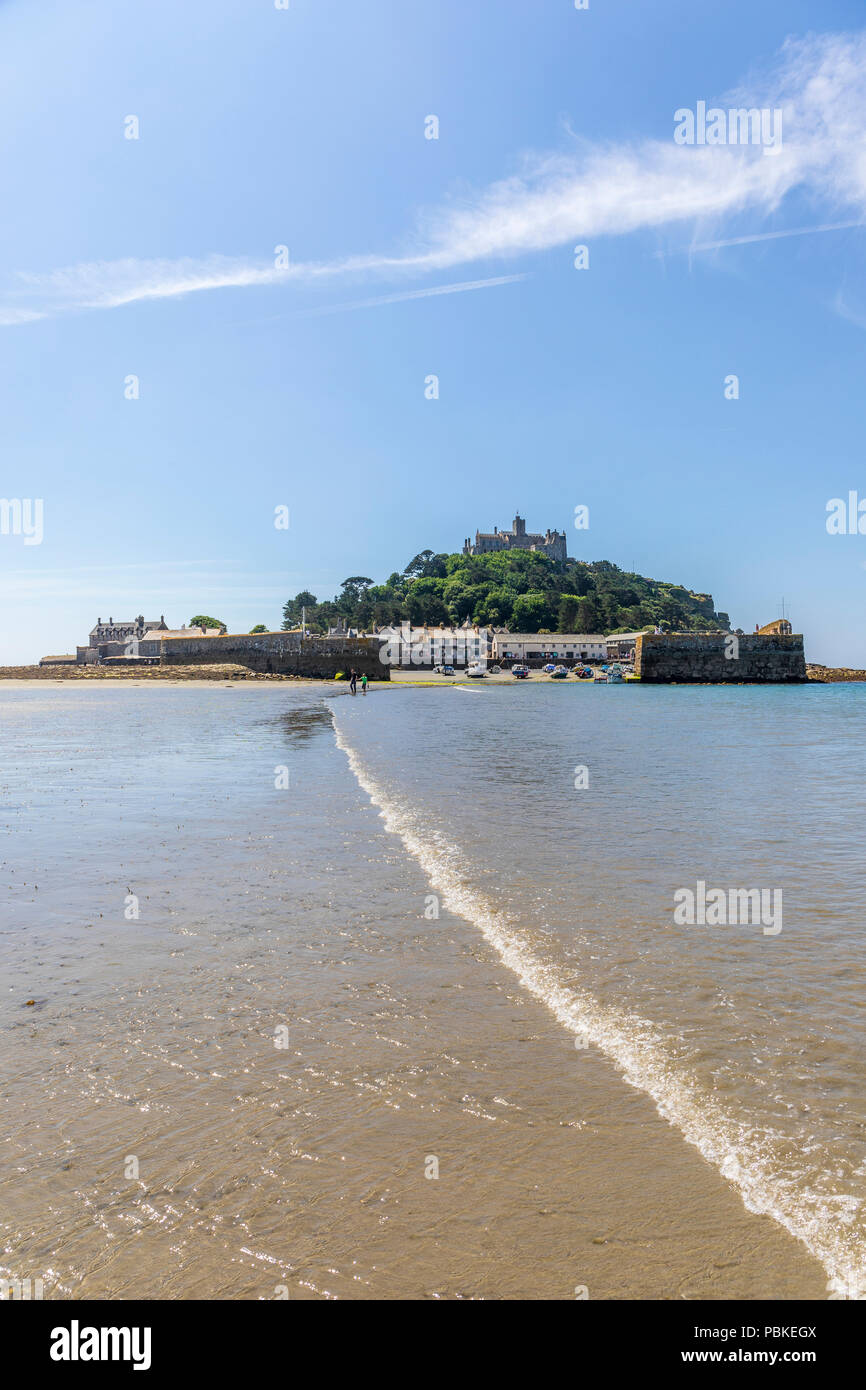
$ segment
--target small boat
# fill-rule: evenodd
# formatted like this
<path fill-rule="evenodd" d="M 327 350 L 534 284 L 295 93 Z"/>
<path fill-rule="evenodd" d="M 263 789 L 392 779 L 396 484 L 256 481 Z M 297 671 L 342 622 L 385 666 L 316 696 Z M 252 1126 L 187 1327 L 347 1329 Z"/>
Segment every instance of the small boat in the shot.
<path fill-rule="evenodd" d="M 624 679 L 622 669 L 619 663 L 615 663 L 608 668 L 608 683 L 623 683 Z"/>
<path fill-rule="evenodd" d="M 471 678 L 484 678 L 487 674 L 487 669 L 485 664 L 477 662 L 468 666 L 466 674 Z"/>
<path fill-rule="evenodd" d="M 512 675 L 518 679 L 524 679 L 528 678 L 529 672 L 528 667 L 518 664 L 512 665 Z"/>
<path fill-rule="evenodd" d="M 550 674 L 552 679 L 565 679 L 568 675 L 568 671 L 566 667 L 562 665 L 558 665 Z"/>
<path fill-rule="evenodd" d="M 609 678 L 607 672 L 603 670 L 599 670 L 594 673 L 593 679 L 594 683 L 608 683 Z"/>
<path fill-rule="evenodd" d="M 542 669 L 544 673 L 551 676 L 556 668 L 555 664 L 551 662 L 544 665 Z"/>

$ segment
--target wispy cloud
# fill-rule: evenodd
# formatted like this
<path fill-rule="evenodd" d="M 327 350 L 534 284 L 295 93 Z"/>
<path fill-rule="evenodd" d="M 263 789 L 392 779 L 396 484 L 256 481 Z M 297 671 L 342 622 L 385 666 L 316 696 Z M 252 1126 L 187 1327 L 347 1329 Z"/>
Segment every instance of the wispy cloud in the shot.
<path fill-rule="evenodd" d="M 0 599 L 19 606 L 28 603 L 94 601 L 104 608 L 113 603 L 112 612 L 139 613 L 143 604 L 150 605 L 154 612 L 180 605 L 200 603 L 202 594 L 206 592 L 213 603 L 244 602 L 273 602 L 274 592 L 301 578 L 288 571 L 248 571 L 221 561 L 156 560 L 151 562 L 49 567 L 21 567 L 0 571 Z M 107 572 L 113 578 L 108 592 L 104 577 Z"/>
<path fill-rule="evenodd" d="M 340 279 L 407 278 L 497 259 L 508 259 L 567 245 L 574 239 L 628 234 L 641 230 L 671 228 L 689 222 L 704 235 L 690 249 L 716 249 L 753 240 L 803 234 L 819 228 L 754 233 L 746 237 L 723 236 L 725 220 L 746 213 L 759 219 L 777 212 L 793 189 L 809 197 L 826 212 L 866 218 L 866 34 L 820 36 L 786 43 L 770 73 L 719 99 L 722 106 L 782 108 L 784 143 L 770 158 L 750 146 L 681 147 L 668 140 L 599 144 L 576 140 L 568 151 L 526 157 L 519 172 L 472 195 L 422 214 L 411 244 L 401 253 L 360 255 L 327 262 L 299 262 L 283 268 L 261 261 L 212 255 L 200 259 L 99 261 L 38 274 L 20 274 L 0 294 L 0 325 L 12 326 L 67 312 L 108 308 L 224 288 L 321 285 Z M 456 293 L 459 287 L 446 286 L 431 290 L 402 292 L 337 307 L 362 307 L 430 293 Z M 464 282 L 463 289 L 508 281 L 502 278 Z M 848 225 L 821 221 L 822 231 Z"/>
<path fill-rule="evenodd" d="M 841 290 L 837 293 L 830 306 L 835 313 L 858 328 L 866 330 L 866 314 L 850 305 Z"/>

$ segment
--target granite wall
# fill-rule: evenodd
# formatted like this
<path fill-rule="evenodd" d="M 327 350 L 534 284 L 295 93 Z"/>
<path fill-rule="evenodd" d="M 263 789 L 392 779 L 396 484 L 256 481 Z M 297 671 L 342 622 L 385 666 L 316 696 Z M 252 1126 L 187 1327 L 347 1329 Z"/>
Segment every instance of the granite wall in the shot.
<path fill-rule="evenodd" d="M 390 680 L 390 669 L 379 660 L 380 642 L 375 638 L 332 638 L 309 636 L 302 639 L 299 633 L 266 633 L 262 634 L 225 634 L 220 637 L 167 638 L 159 642 L 162 665 L 187 665 L 222 663 L 235 663 L 259 672 L 299 675 L 327 679 L 353 667 L 361 675 L 366 674 L 370 679 Z"/>
<path fill-rule="evenodd" d="M 636 640 L 635 673 L 644 683 L 788 683 L 805 682 L 807 678 L 802 635 L 770 634 L 670 634 L 644 634 Z"/>

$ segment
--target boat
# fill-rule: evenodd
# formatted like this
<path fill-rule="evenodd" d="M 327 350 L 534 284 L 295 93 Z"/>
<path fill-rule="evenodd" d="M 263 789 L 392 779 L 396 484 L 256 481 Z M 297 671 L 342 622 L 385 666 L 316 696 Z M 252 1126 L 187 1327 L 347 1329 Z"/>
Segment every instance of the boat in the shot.
<path fill-rule="evenodd" d="M 552 679 L 565 679 L 568 675 L 568 671 L 566 667 L 562 665 L 558 665 L 550 674 Z"/>
<path fill-rule="evenodd" d="M 619 663 L 615 663 L 608 668 L 608 683 L 623 683 L 624 679 L 622 668 Z"/>
<path fill-rule="evenodd" d="M 466 674 L 471 678 L 484 678 L 487 674 L 487 669 L 485 664 L 477 662 L 468 666 Z"/>
<path fill-rule="evenodd" d="M 544 665 L 542 669 L 544 673 L 548 675 L 552 675 L 556 668 L 554 663 L 551 662 Z"/>
<path fill-rule="evenodd" d="M 593 678 L 594 683 L 608 683 L 609 678 L 607 672 L 602 669 L 595 672 Z"/>
<path fill-rule="evenodd" d="M 518 664 L 512 665 L 512 675 L 519 679 L 524 679 L 528 678 L 529 672 L 528 667 Z"/>

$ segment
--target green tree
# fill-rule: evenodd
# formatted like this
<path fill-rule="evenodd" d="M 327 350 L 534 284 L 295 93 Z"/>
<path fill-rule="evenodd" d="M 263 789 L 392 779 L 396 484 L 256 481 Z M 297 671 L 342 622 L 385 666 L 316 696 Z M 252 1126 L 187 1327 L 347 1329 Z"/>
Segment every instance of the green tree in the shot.
<path fill-rule="evenodd" d="M 324 601 L 315 605 L 312 611 L 312 630 L 322 633 L 326 633 L 332 627 L 336 626 L 338 620 L 341 615 L 335 603 L 328 601 Z M 309 615 L 311 610 L 308 610 L 308 627 L 310 622 Z"/>
<path fill-rule="evenodd" d="M 315 614 L 317 606 L 316 596 L 309 591 L 303 590 L 296 595 L 294 599 L 290 599 L 285 603 L 283 611 L 283 630 L 289 630 L 300 625 L 302 617 L 302 610 L 306 608 L 308 621 L 315 622 Z"/>
<path fill-rule="evenodd" d="M 352 576 L 343 581 L 338 602 L 358 603 L 367 591 L 373 584 L 373 580 L 367 577 L 359 576 Z"/>
<path fill-rule="evenodd" d="M 409 563 L 406 567 L 403 573 L 406 578 L 412 578 L 425 577 L 427 574 L 427 567 L 434 556 L 434 552 L 428 549 L 417 554 Z"/>
<path fill-rule="evenodd" d="M 558 612 L 558 631 L 562 633 L 574 633 L 580 609 L 581 600 L 574 594 L 564 594 L 560 600 Z"/>
<path fill-rule="evenodd" d="M 600 618 L 594 602 L 589 597 L 581 600 L 574 629 L 575 633 L 594 634 L 599 631 Z"/>
<path fill-rule="evenodd" d="M 205 615 L 196 615 L 189 620 L 189 626 L 197 626 L 205 629 L 210 628 L 217 628 L 226 626 L 221 621 Z"/>
<path fill-rule="evenodd" d="M 483 625 L 500 626 L 507 626 L 511 619 L 515 595 L 504 588 L 491 588 L 485 598 L 476 608 L 476 621 Z"/>
<path fill-rule="evenodd" d="M 366 629 L 408 621 L 432 624 L 469 622 L 499 626 L 506 624 L 513 630 L 596 632 L 629 631 L 660 621 L 683 630 L 701 631 L 729 625 L 725 614 L 714 613 L 712 596 L 622 570 L 610 561 L 556 563 L 540 552 L 502 551 L 474 556 L 437 554 L 425 549 L 414 556 L 403 573 L 392 572 L 385 583 L 376 585 L 368 576 L 349 576 L 334 600 L 321 603 L 307 590 L 286 603 L 282 620 L 285 628 L 299 625 L 303 606 L 309 630 L 324 632 L 341 620 L 353 628 Z"/>
<path fill-rule="evenodd" d="M 549 626 L 553 620 L 552 607 L 547 595 L 543 593 L 533 592 L 519 595 L 515 600 L 512 615 L 512 628 L 517 631 L 535 633 L 543 626 Z"/>

